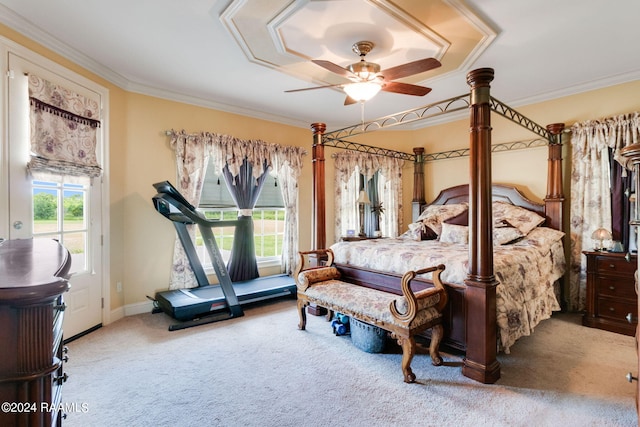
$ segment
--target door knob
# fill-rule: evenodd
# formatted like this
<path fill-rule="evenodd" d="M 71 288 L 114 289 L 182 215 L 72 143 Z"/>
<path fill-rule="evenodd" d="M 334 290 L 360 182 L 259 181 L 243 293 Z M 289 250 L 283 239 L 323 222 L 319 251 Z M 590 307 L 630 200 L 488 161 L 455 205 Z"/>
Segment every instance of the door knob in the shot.
<path fill-rule="evenodd" d="M 22 221 L 15 221 L 13 224 L 14 229 L 19 230 L 21 229 L 23 225 Z"/>

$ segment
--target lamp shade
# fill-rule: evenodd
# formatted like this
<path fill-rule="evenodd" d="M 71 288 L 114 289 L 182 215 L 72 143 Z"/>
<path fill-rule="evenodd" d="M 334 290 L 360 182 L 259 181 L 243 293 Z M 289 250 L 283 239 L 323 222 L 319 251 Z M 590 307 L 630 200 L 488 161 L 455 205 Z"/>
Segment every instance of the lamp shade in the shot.
<path fill-rule="evenodd" d="M 368 197 L 368 196 L 364 190 L 360 190 L 359 196 L 357 200 L 357 203 L 362 204 L 370 204 L 370 200 Z"/>
<path fill-rule="evenodd" d="M 381 88 L 380 84 L 376 82 L 367 81 L 363 82 L 352 83 L 345 85 L 343 89 L 349 97 L 357 101 L 366 101 L 372 98 L 379 92 Z"/>
<path fill-rule="evenodd" d="M 604 240 L 608 240 L 612 239 L 612 235 L 611 232 L 604 228 L 597 228 L 592 234 L 592 239 L 601 241 Z"/>

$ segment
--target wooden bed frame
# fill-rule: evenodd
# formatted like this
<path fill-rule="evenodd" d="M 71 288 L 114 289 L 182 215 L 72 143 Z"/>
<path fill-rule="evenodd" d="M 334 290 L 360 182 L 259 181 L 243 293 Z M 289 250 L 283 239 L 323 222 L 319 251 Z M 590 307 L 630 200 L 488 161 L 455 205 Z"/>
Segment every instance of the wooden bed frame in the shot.
<path fill-rule="evenodd" d="M 547 194 L 544 200 L 544 209 L 524 197 L 512 187 L 496 187 L 496 197 L 508 199 L 513 203 L 544 213 L 546 226 L 561 230 L 563 222 L 562 161 L 562 146 L 561 135 L 565 125 L 561 123 L 552 124 L 544 128 L 490 96 L 490 84 L 494 76 L 493 68 L 481 68 L 468 73 L 467 82 L 470 87 L 469 94 L 441 102 L 449 106 L 460 100 L 466 103 L 470 116 L 470 171 L 469 184 L 455 187 L 441 193 L 434 202 L 440 204 L 466 199 L 469 203 L 469 236 L 474 239 L 469 242 L 469 267 L 465 286 L 448 285 L 450 304 L 447 322 L 449 341 L 466 352 L 462 369 L 463 375 L 486 384 L 495 383 L 500 377 L 500 365 L 497 359 L 496 292 L 497 281 L 494 275 L 492 229 L 492 205 L 493 195 L 491 177 L 491 111 L 495 112 L 541 136 L 548 140 L 549 153 L 547 177 Z M 324 147 L 331 146 L 388 155 L 398 154 L 344 141 L 344 137 L 444 114 L 441 108 L 434 115 L 426 115 L 426 111 L 437 104 L 431 105 L 325 134 L 326 126 L 322 123 L 312 123 L 313 139 L 312 159 L 313 167 L 313 249 L 326 249 L 325 198 L 325 168 Z M 339 265 L 343 277 L 365 286 L 386 289 L 390 286 L 387 273 Z M 415 148 L 413 157 L 414 167 L 413 211 L 418 213 L 424 204 L 423 148 Z"/>
<path fill-rule="evenodd" d="M 458 284 L 445 283 L 449 301 L 448 305 L 443 312 L 444 338 L 442 342 L 449 346 L 462 351 L 467 351 L 467 342 L 466 305 L 465 294 L 466 286 Z M 384 291 L 399 294 L 399 289 L 397 285 L 397 275 L 334 262 L 334 266 L 341 272 L 343 280 L 349 282 Z M 550 218 L 546 215 L 545 204 L 536 203 L 525 196 L 515 187 L 502 184 L 492 184 L 492 201 L 500 201 L 522 207 L 546 217 L 545 226 L 550 222 Z M 459 185 L 442 190 L 433 202 L 421 206 L 422 210 L 429 205 L 440 205 L 467 202 L 469 201 L 469 185 Z M 415 292 L 432 286 L 428 279 L 416 279 L 413 286 Z M 429 331 L 424 335 L 429 338 Z"/>

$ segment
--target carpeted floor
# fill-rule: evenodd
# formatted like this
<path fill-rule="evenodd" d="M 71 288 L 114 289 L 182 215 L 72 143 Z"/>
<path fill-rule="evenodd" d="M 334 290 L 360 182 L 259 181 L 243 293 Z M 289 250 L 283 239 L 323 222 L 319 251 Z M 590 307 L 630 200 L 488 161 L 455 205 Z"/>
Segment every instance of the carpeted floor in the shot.
<path fill-rule="evenodd" d="M 309 316 L 307 331 L 297 331 L 298 318 L 294 300 L 288 299 L 246 309 L 243 318 L 171 332 L 166 329 L 173 320 L 163 314 L 146 314 L 125 318 L 68 344 L 70 360 L 66 366 L 69 378 L 63 389 L 63 399 L 71 410 L 64 426 L 437 426 L 638 426 L 634 398 L 636 384 L 626 382 L 625 373 L 638 370 L 633 338 L 581 326 L 579 314 L 559 314 L 539 325 L 534 334 L 517 342 L 509 355 L 499 354 L 503 374 L 496 385 L 483 385 L 464 377 L 460 371 L 462 356 L 444 349 L 445 366 L 432 367 L 426 347 L 414 359 L 412 366 L 417 378 L 417 384 L 404 384 L 400 367 L 401 353 L 394 348 L 382 354 L 370 354 L 353 347 L 349 337 L 333 335 L 329 324 L 321 317 Z"/>

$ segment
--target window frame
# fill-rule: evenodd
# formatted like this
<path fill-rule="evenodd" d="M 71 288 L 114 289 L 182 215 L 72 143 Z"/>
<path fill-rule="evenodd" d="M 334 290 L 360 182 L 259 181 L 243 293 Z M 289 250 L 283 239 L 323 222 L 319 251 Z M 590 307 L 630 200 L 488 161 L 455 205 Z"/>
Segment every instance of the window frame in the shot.
<path fill-rule="evenodd" d="M 284 238 L 286 219 L 286 208 L 282 207 L 262 207 L 253 209 L 254 233 L 254 241 L 256 244 L 256 261 L 259 269 L 281 266 L 282 249 Z M 280 237 L 280 244 L 275 246 L 279 248 L 277 255 L 269 256 L 262 256 L 258 254 L 256 237 L 264 237 L 267 236 L 276 236 L 276 241 Z M 195 246 L 197 254 L 206 274 L 215 274 L 212 264 L 205 246 L 201 242 L 201 236 L 197 227 L 195 227 Z M 239 209 L 236 207 L 198 207 L 197 210 L 208 218 L 215 217 L 212 213 L 220 212 L 219 217 L 226 219 L 233 219 L 237 218 Z M 282 219 L 276 218 L 276 233 L 264 233 L 264 217 L 260 220 L 255 220 L 256 213 L 262 213 L 265 211 L 275 211 L 284 213 Z M 233 242 L 233 232 L 229 233 L 224 233 L 224 229 L 229 227 L 213 228 L 215 239 L 225 262 L 228 262 L 230 250 L 223 249 L 227 240 Z M 234 218 L 228 218 L 231 213 Z M 257 233 L 258 228 L 263 232 Z"/>

